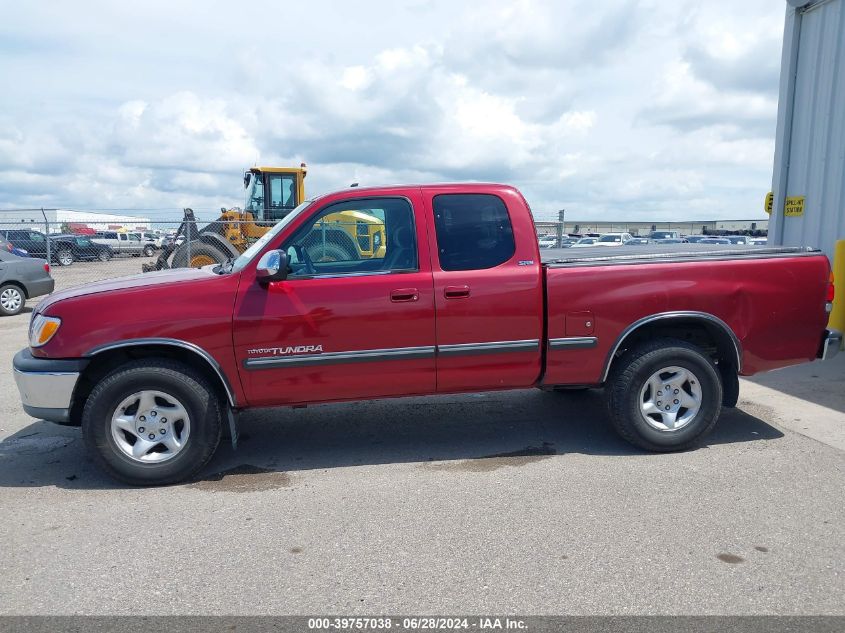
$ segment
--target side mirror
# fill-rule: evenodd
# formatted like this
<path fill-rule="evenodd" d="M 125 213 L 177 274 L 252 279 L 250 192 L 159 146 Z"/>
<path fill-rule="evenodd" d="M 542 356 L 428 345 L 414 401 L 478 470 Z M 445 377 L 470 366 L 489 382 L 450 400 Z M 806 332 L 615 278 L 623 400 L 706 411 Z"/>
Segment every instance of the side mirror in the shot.
<path fill-rule="evenodd" d="M 286 279 L 288 272 L 288 257 L 287 253 L 281 250 L 271 250 L 264 254 L 258 262 L 256 272 L 256 277 L 258 282 L 264 284 L 274 281 L 280 281 Z"/>

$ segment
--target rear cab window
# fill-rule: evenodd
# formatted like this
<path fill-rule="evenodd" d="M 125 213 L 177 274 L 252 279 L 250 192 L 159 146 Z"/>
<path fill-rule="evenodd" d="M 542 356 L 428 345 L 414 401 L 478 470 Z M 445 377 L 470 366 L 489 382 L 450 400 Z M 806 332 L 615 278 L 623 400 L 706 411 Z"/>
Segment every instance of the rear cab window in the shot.
<path fill-rule="evenodd" d="M 493 268 L 506 262 L 512 258 L 516 249 L 512 224 L 504 201 L 494 194 L 440 194 L 432 198 L 440 268 L 445 271 L 477 270 Z"/>

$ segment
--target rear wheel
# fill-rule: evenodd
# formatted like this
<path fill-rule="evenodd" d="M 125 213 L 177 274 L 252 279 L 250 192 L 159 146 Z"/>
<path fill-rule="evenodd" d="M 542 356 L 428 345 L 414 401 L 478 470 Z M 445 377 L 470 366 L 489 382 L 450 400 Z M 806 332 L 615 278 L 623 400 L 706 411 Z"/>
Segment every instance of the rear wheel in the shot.
<path fill-rule="evenodd" d="M 131 362 L 117 369 L 100 381 L 88 397 L 83 411 L 82 427 L 85 443 L 103 469 L 115 478 L 132 485 L 160 485 L 176 483 L 192 477 L 210 460 L 220 440 L 222 425 L 220 400 L 210 384 L 186 365 L 163 359 L 149 359 Z"/>
<path fill-rule="evenodd" d="M 226 261 L 230 255 L 222 250 L 210 244 L 203 242 L 192 242 L 189 249 L 186 243 L 177 247 L 173 254 L 171 268 L 182 268 L 186 267 L 199 268 L 204 266 L 222 263 Z M 188 255 L 190 251 L 190 267 L 189 265 Z"/>
<path fill-rule="evenodd" d="M 12 316 L 18 314 L 22 311 L 25 304 L 25 297 L 21 288 L 13 284 L 7 284 L 0 287 L 0 313 L 6 316 Z"/>
<path fill-rule="evenodd" d="M 634 349 L 618 360 L 608 385 L 610 417 L 617 432 L 631 444 L 653 451 L 669 451 L 682 450 L 693 445 L 710 432 L 715 425 L 721 409 L 723 395 L 720 377 L 714 363 L 698 348 L 684 341 L 673 339 L 658 339 Z"/>

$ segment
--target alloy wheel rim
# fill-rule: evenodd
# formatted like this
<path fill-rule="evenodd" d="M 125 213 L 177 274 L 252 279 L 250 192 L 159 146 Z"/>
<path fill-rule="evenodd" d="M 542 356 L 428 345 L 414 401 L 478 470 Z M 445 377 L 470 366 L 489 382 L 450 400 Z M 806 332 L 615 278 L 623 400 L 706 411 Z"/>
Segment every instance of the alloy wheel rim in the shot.
<path fill-rule="evenodd" d="M 643 419 L 653 429 L 663 432 L 675 432 L 689 425 L 701 410 L 702 402 L 702 389 L 698 378 L 691 370 L 678 366 L 668 366 L 654 372 L 646 381 L 640 391 L 639 402 L 640 412 Z"/>
<path fill-rule="evenodd" d="M 153 390 L 144 390 L 132 394 L 121 401 L 113 413 L 110 424 L 112 437 L 119 450 L 126 456 L 134 461 L 147 464 L 152 463 L 160 463 L 171 460 L 184 449 L 189 439 L 191 430 L 190 420 L 187 410 L 181 402 L 169 393 Z"/>
<path fill-rule="evenodd" d="M 20 292 L 16 289 L 12 288 L 7 288 L 0 295 L 0 304 L 6 311 L 15 311 L 21 307 L 23 299 Z"/>

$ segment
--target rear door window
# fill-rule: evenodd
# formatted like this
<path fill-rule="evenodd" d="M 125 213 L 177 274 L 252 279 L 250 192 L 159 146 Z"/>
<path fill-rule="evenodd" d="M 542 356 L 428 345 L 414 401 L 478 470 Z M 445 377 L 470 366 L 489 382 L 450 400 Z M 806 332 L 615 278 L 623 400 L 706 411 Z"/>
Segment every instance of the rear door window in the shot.
<path fill-rule="evenodd" d="M 489 194 L 443 194 L 434 197 L 433 204 L 440 268 L 445 271 L 490 269 L 509 260 L 515 254 L 515 244 L 512 225 L 504 202 L 497 196 Z"/>

